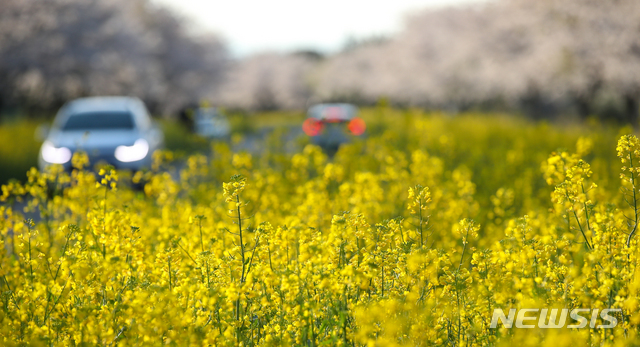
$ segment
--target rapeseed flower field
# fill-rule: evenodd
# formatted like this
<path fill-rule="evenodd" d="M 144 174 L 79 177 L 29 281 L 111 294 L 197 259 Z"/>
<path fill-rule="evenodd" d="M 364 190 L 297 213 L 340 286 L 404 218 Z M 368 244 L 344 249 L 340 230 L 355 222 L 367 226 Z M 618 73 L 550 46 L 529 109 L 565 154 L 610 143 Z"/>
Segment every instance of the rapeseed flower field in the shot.
<path fill-rule="evenodd" d="M 172 174 L 172 152 L 156 153 L 154 167 L 130 177 L 107 167 L 92 173 L 86 155 L 76 153 L 71 174 L 55 166 L 42 173 L 32 168 L 25 183 L 13 182 L 2 187 L 0 213 L 0 344 L 7 346 L 136 346 L 140 345 L 207 346 L 434 346 L 637 345 L 640 320 L 640 273 L 637 229 L 640 217 L 640 142 L 631 129 L 597 125 L 551 125 L 498 116 L 465 115 L 454 117 L 377 108 L 366 113 L 371 136 L 344 146 L 331 158 L 318 147 L 304 144 L 299 152 L 288 153 L 277 136 L 269 139 L 260 153 L 233 152 L 227 144 L 213 143 L 211 155 L 188 156 L 178 174 Z M 580 328 L 524 329 L 490 326 L 495 309 L 615 309 L 616 327 L 605 329 L 599 315 Z M 143 186 L 142 190 L 130 189 L 124 178 Z"/>

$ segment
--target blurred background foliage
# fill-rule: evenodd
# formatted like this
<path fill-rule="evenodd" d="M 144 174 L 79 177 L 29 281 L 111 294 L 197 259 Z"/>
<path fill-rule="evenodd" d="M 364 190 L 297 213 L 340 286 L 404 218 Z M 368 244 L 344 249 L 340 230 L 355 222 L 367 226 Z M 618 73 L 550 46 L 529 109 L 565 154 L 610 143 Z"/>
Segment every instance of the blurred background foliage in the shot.
<path fill-rule="evenodd" d="M 13 120 L 3 122 L 0 126 L 0 184 L 6 183 L 10 179 L 15 178 L 24 181 L 26 178 L 26 172 L 32 167 L 36 167 L 41 143 L 35 139 L 34 135 L 38 125 L 35 121 L 29 120 Z"/>
<path fill-rule="evenodd" d="M 0 114 L 51 115 L 64 101 L 81 96 L 122 94 L 142 97 L 154 114 L 172 116 L 186 105 L 206 100 L 236 110 L 301 110 L 313 103 L 325 101 L 347 101 L 370 106 L 382 99 L 395 106 L 448 110 L 454 113 L 467 110 L 481 110 L 519 112 L 535 118 L 585 118 L 592 115 L 624 122 L 635 122 L 638 112 L 640 80 L 640 3 L 634 0 L 504 0 L 428 9 L 405 18 L 404 30 L 392 36 L 347 41 L 342 51 L 329 55 L 310 50 L 291 52 L 266 52 L 239 58 L 230 57 L 223 38 L 194 30 L 190 21 L 148 0 L 4 0 L 0 9 Z"/>

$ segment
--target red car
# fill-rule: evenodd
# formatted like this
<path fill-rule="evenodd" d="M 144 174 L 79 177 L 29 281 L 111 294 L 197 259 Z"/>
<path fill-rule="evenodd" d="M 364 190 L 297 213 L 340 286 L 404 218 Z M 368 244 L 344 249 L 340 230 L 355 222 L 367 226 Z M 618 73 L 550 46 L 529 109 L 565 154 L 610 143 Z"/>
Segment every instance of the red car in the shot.
<path fill-rule="evenodd" d="M 318 145 L 330 153 L 335 153 L 341 144 L 349 142 L 353 136 L 361 136 L 365 133 L 366 127 L 365 121 L 357 117 L 358 108 L 353 105 L 344 103 L 336 103 L 332 104 L 318 104 L 309 108 L 308 113 L 308 117 L 302 125 L 304 133 L 311 137 L 312 143 Z"/>

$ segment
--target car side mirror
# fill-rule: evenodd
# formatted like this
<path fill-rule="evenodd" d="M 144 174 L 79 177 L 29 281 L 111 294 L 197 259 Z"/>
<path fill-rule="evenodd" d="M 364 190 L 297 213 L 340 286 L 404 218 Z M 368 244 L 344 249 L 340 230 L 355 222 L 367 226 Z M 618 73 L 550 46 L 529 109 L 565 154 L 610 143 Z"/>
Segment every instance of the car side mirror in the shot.
<path fill-rule="evenodd" d="M 35 131 L 34 137 L 36 141 L 40 142 L 44 142 L 48 136 L 50 131 L 50 126 L 47 124 L 39 124 Z"/>

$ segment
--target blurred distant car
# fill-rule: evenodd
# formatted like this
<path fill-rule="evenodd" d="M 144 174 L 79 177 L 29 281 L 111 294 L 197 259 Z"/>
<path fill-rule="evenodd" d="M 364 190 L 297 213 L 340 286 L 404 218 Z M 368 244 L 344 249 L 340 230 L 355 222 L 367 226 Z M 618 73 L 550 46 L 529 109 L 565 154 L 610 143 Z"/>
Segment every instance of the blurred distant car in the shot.
<path fill-rule="evenodd" d="M 71 170 L 71 158 L 74 152 L 83 151 L 88 154 L 91 165 L 100 164 L 109 164 L 118 169 L 138 170 L 151 165 L 152 153 L 163 146 L 164 140 L 163 133 L 150 117 L 144 104 L 140 99 L 129 97 L 90 97 L 73 100 L 64 105 L 57 114 L 51 127 L 46 133 L 46 138 L 41 148 L 39 158 L 39 166 L 41 170 L 52 164 L 62 164 L 66 170 Z"/>
<path fill-rule="evenodd" d="M 199 107 L 195 113 L 193 123 L 193 131 L 198 135 L 210 139 L 216 139 L 225 140 L 229 139 L 231 128 L 228 119 L 215 108 L 211 107 Z"/>
<path fill-rule="evenodd" d="M 344 103 L 327 103 L 323 104 L 318 104 L 310 107 L 307 114 L 308 118 L 304 122 L 302 127 L 305 134 L 311 137 L 311 142 L 330 152 L 335 152 L 341 144 L 349 142 L 353 136 L 359 136 L 363 135 L 366 129 L 366 124 L 362 119 L 357 117 L 358 108 L 353 105 Z"/>

